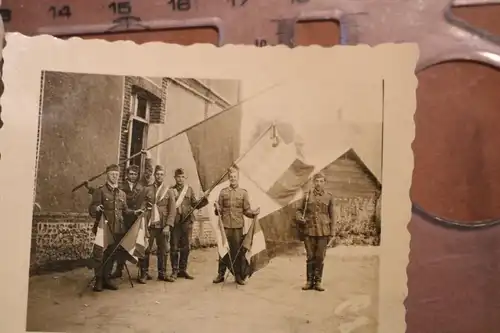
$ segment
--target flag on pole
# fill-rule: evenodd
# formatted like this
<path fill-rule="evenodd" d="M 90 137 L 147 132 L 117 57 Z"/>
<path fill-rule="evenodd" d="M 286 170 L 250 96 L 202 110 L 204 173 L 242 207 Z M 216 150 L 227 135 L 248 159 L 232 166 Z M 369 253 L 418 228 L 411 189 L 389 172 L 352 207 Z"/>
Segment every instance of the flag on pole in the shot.
<path fill-rule="evenodd" d="M 242 116 L 242 110 L 241 106 L 236 106 L 231 109 L 213 117 L 188 130 L 186 134 L 195 163 L 202 190 L 207 191 L 225 172 L 232 162 L 238 158 L 240 147 L 240 140 Z"/>
<path fill-rule="evenodd" d="M 94 259 L 99 262 L 103 259 L 105 249 L 114 243 L 114 239 L 113 235 L 110 230 L 108 222 L 102 213 L 98 225 L 96 234 L 94 239 L 92 252 Z"/>
<path fill-rule="evenodd" d="M 255 218 L 252 223 L 247 233 L 244 238 L 242 245 L 242 249 L 244 249 L 245 257 L 243 268 L 243 272 L 244 278 L 252 276 L 254 272 L 255 272 L 266 266 L 269 262 L 269 257 L 267 251 L 266 242 L 263 230 L 262 230 L 259 219 Z"/>
<path fill-rule="evenodd" d="M 217 245 L 218 253 L 220 258 L 224 258 L 228 253 L 229 251 L 229 247 L 228 242 L 222 222 L 222 221 L 219 215 L 214 218 L 210 219 L 210 223 L 214 234 Z"/>
<path fill-rule="evenodd" d="M 123 238 L 121 242 L 121 246 L 129 255 L 128 260 L 135 264 L 139 261 L 137 260 L 145 256 L 145 251 L 147 246 L 146 229 L 146 214 L 142 213 L 138 218 Z"/>
<path fill-rule="evenodd" d="M 297 150 L 293 143 L 284 143 L 278 135 L 270 136 L 269 128 L 250 149 L 235 163 L 240 168 L 240 186 L 248 191 L 252 207 L 260 207 L 261 213 L 264 217 L 277 211 L 292 201 L 303 184 L 307 182 L 308 178 L 314 169 L 314 167 L 303 162 L 297 155 Z M 246 278 L 269 263 L 269 257 L 266 245 L 265 229 L 263 228 L 259 219 L 254 219 L 250 222 L 247 218 L 244 230 L 245 236 L 241 251 L 245 252 L 245 263 L 243 269 Z M 215 214 L 210 220 L 217 239 L 220 257 L 223 259 L 228 250 L 225 245 L 227 241 L 223 232 L 223 227 L 217 224 L 220 220 Z M 209 197 L 209 202 L 217 202 L 220 190 L 229 185 L 227 181 L 216 187 Z"/>
<path fill-rule="evenodd" d="M 306 163 L 297 155 L 297 148 L 293 142 L 287 143 L 282 139 L 279 133 L 274 133 L 274 137 L 268 137 L 264 136 L 238 164 L 241 172 L 252 181 L 264 192 L 281 207 L 290 203 L 294 198 L 296 194 L 308 180 L 315 167 Z"/>

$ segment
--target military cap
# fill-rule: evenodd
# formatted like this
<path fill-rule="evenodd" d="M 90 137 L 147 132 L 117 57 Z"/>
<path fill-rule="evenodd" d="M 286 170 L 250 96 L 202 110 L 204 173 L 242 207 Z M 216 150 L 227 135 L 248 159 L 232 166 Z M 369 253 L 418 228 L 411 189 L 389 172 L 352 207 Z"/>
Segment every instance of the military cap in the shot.
<path fill-rule="evenodd" d="M 323 174 L 325 173 L 320 172 L 318 173 L 313 176 L 313 180 L 315 180 L 321 178 L 326 179 L 325 175 Z"/>
<path fill-rule="evenodd" d="M 119 171 L 119 166 L 116 164 L 110 164 L 112 165 L 108 165 L 106 168 L 106 172 L 117 171 Z"/>
<path fill-rule="evenodd" d="M 179 168 L 175 170 L 174 175 L 177 176 L 184 175 L 185 173 L 184 169 L 180 168 Z"/>
<path fill-rule="evenodd" d="M 159 165 L 156 165 L 154 171 L 155 173 L 159 171 L 164 171 L 164 170 L 163 166 Z"/>
<path fill-rule="evenodd" d="M 134 172 L 139 173 L 140 169 L 139 166 L 135 165 L 131 165 L 127 168 L 127 172 L 131 171 Z"/>

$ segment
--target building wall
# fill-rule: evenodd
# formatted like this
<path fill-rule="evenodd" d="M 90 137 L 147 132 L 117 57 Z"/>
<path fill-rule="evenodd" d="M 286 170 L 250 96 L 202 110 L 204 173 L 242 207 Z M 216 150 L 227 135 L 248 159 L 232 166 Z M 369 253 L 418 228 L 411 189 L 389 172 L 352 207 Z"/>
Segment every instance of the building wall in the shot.
<path fill-rule="evenodd" d="M 150 127 L 148 139 L 148 146 L 152 145 L 216 114 L 225 109 L 224 103 L 211 103 L 204 99 L 201 95 L 213 100 L 217 98 L 201 86 L 189 80 L 176 79 L 176 81 L 169 81 L 166 100 L 166 116 L 164 124 L 154 124 Z M 195 163 L 186 134 L 180 135 L 151 150 L 155 162 L 164 166 L 166 173 L 165 181 L 173 185 L 174 181 L 173 176 L 175 169 L 182 168 L 186 171 L 187 181 L 197 195 L 202 191 Z M 201 82 L 228 101 L 228 105 L 237 103 L 240 83 L 232 80 L 207 80 L 201 80 Z M 208 206 L 200 210 L 201 218 L 207 215 Z M 186 88 L 186 86 L 198 92 L 200 95 Z"/>
<path fill-rule="evenodd" d="M 40 139 L 37 172 L 35 200 L 43 212 L 86 212 L 88 205 L 88 194 L 83 190 L 71 192 L 72 188 L 91 176 L 101 173 L 104 165 L 117 162 L 118 154 L 118 143 L 123 93 L 123 78 L 119 76 L 113 76 L 51 72 L 46 72 L 43 93 Z"/>
<path fill-rule="evenodd" d="M 105 165 L 115 162 L 126 157 L 131 94 L 136 87 L 146 91 L 156 98 L 151 116 L 146 147 L 150 146 L 167 137 L 188 127 L 225 108 L 224 103 L 212 104 L 185 88 L 186 86 L 211 99 L 216 98 L 201 86 L 187 80 L 184 87 L 167 78 L 117 77 L 94 75 L 59 73 L 47 73 L 43 99 L 42 134 L 40 138 L 40 148 L 37 184 L 37 199 L 42 209 L 34 212 L 30 265 L 32 273 L 47 268 L 51 269 L 70 266 L 89 257 L 93 240 L 91 229 L 93 221 L 86 213 L 90 197 L 84 188 L 71 195 L 71 188 L 92 175 L 100 173 Z M 166 181 L 173 184 L 173 169 L 180 167 L 186 170 L 189 183 L 198 194 L 201 190 L 194 162 L 185 136 L 180 137 L 151 151 L 154 161 L 166 167 Z M 194 246 L 209 246 L 214 243 L 206 218 L 200 213 L 194 226 L 193 241 Z M 203 83 L 210 87 L 218 87 L 217 93 L 223 94 L 225 99 L 234 103 L 237 99 L 238 87 L 235 81 L 220 82 L 205 79 Z M 53 118 L 64 112 L 68 115 L 65 121 L 54 122 Z M 98 187 L 103 181 L 103 177 L 91 184 Z M 56 177 L 58 183 L 49 182 Z M 101 109 L 95 110 L 94 105 L 99 105 Z M 65 149 L 60 149 L 59 145 L 64 145 Z M 75 130 L 80 135 L 74 136 Z"/>

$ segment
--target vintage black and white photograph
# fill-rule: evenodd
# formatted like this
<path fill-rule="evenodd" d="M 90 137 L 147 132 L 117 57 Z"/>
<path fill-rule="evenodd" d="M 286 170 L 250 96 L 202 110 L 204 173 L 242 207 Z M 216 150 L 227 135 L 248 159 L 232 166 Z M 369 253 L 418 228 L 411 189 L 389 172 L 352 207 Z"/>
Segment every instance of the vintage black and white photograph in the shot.
<path fill-rule="evenodd" d="M 373 254 L 380 241 L 382 118 L 382 81 L 373 101 L 380 112 L 380 122 L 360 123 L 335 120 L 342 115 L 342 105 L 331 105 L 328 116 L 309 119 L 311 110 L 291 116 L 286 114 L 287 101 L 278 112 L 258 103 L 259 95 L 244 102 L 240 96 L 244 88 L 241 81 L 185 78 L 159 78 L 44 72 L 42 78 L 39 142 L 36 175 L 30 270 L 33 276 L 29 294 L 28 329 L 36 331 L 70 331 L 108 326 L 118 329 L 131 325 L 131 329 L 159 331 L 166 313 L 177 319 L 190 314 L 182 323 L 169 323 L 163 332 L 187 332 L 203 322 L 208 325 L 220 314 L 228 324 L 242 316 L 240 312 L 222 315 L 236 306 L 223 301 L 221 294 L 241 298 L 246 307 L 277 313 L 302 298 L 302 292 L 326 292 L 332 305 L 311 313 L 312 322 L 349 306 L 361 307 L 363 325 L 373 325 L 377 319 L 375 306 L 378 258 Z M 364 247 L 362 256 L 344 257 L 345 247 Z M 352 293 L 359 293 L 356 305 L 341 301 Z M 132 318 L 149 318 L 143 327 L 133 327 Z M 310 295 L 311 311 L 324 296 Z M 110 307 L 108 315 L 99 310 L 103 303 Z M 88 292 L 103 293 L 98 296 L 77 296 Z M 81 311 L 81 300 L 87 298 L 87 303 Z M 195 301 L 189 303 L 186 295 L 192 295 Z M 134 307 L 125 300 L 134 298 Z M 257 319 L 248 317 L 250 326 Z"/>
<path fill-rule="evenodd" d="M 392 207 L 385 204 L 383 176 L 396 188 L 397 179 L 386 176 L 385 167 L 396 165 L 386 157 L 395 137 L 388 137 L 387 112 L 385 101 L 394 82 L 377 73 L 347 76 L 338 71 L 338 78 L 325 75 L 264 79 L 257 75 L 240 78 L 167 75 L 107 74 L 97 71 L 40 70 L 39 77 L 35 166 L 32 182 L 32 212 L 26 326 L 26 331 L 59 332 L 219 332 L 223 331 L 377 333 L 380 326 L 381 273 L 384 243 L 396 229 L 386 230 Z"/>

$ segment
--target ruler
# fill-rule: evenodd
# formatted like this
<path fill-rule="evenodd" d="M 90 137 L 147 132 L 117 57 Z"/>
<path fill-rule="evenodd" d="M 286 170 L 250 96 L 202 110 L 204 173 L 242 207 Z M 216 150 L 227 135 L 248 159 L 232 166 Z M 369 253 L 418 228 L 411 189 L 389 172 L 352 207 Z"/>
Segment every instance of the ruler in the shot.
<path fill-rule="evenodd" d="M 445 155 L 448 146 L 456 145 L 457 141 L 441 142 L 444 138 L 428 141 L 419 139 L 419 132 L 421 137 L 429 137 L 429 133 L 448 131 L 455 133 L 458 129 L 449 127 L 445 119 L 452 119 L 459 114 L 469 118 L 478 104 L 496 113 L 500 104 L 500 97 L 490 89 L 498 84 L 495 78 L 500 74 L 491 69 L 485 74 L 484 67 L 459 64 L 432 66 L 449 61 L 472 60 L 500 69 L 500 19 L 500 7 L 486 6 L 499 0 L 424 0 L 420 1 L 400 0 L 363 1 L 359 0 L 140 0 L 121 1 L 101 0 L 3 0 L 0 9 L 6 31 L 16 31 L 28 35 L 48 34 L 63 38 L 74 36 L 112 40 L 130 39 L 139 43 L 159 41 L 188 45 L 193 43 L 232 44 L 253 44 L 260 47 L 282 44 L 292 47 L 302 45 L 315 45 L 330 46 L 340 44 L 351 45 L 361 43 L 372 45 L 388 42 L 417 42 L 420 47 L 420 58 L 418 67 L 420 87 L 418 92 L 417 133 L 414 148 L 421 164 L 416 164 L 412 199 L 436 213 L 431 215 L 446 215 L 453 210 L 455 189 L 438 191 L 442 196 L 445 191 L 451 199 L 445 204 L 436 200 L 436 186 L 450 187 L 453 181 L 441 182 L 435 178 L 450 177 L 454 174 L 433 159 L 429 152 L 438 150 Z M 471 95 L 467 83 L 484 78 L 484 89 Z M 470 215 L 458 213 L 455 219 Z M 466 165 L 456 167 L 461 172 Z M 449 89 L 437 89 L 440 85 Z M 484 100 L 493 101 L 485 105 Z"/>
<path fill-rule="evenodd" d="M 304 41 L 311 36 L 317 36 L 320 30 L 323 36 L 316 41 L 324 45 L 339 44 L 339 27 L 338 20 L 341 14 L 337 9 L 332 9 L 331 1 L 303 0 L 284 0 L 270 1 L 242 0 L 149 0 L 114 1 L 102 0 L 71 1 L 51 0 L 29 1 L 8 0 L 2 2 L 1 13 L 7 31 L 18 31 L 27 35 L 48 34 L 60 37 L 79 36 L 86 38 L 105 38 L 109 40 L 117 40 L 126 37 L 141 43 L 151 41 L 164 41 L 188 44 L 195 42 L 208 42 L 220 45 L 227 43 L 251 43 L 261 46 L 279 44 L 295 45 L 294 39 L 297 21 L 299 21 L 299 31 Z M 306 31 L 300 28 L 302 21 L 315 21 L 314 26 Z"/>
<path fill-rule="evenodd" d="M 407 333 L 456 331 L 477 322 L 475 331 L 496 331 L 499 324 L 491 319 L 486 327 L 480 325 L 485 316 L 476 317 L 473 303 L 453 302 L 457 292 L 473 295 L 487 283 L 480 269 L 474 272 L 454 261 L 450 263 L 443 259 L 455 257 L 454 247 L 476 249 L 488 235 L 481 231 L 468 238 L 453 230 L 432 229 L 425 221 L 464 227 L 477 227 L 492 225 L 498 218 L 483 223 L 478 219 L 500 216 L 499 193 L 494 190 L 500 183 L 498 143 L 500 139 L 500 95 L 497 90 L 500 85 L 500 43 L 500 6 L 493 6 L 498 0 L 321 0 L 140 0 L 120 1 L 98 0 L 3 0 L 0 9 L 6 31 L 16 31 L 28 35 L 49 34 L 63 38 L 74 36 L 112 40 L 128 39 L 140 43 L 159 41 L 188 45 L 193 43 L 232 44 L 252 44 L 260 47 L 282 44 L 292 47 L 301 45 L 374 44 L 389 42 L 417 42 L 421 48 L 418 68 L 419 88 L 417 92 L 418 109 L 416 113 L 415 166 L 411 195 L 416 211 L 409 226 L 412 236 L 412 259 L 408 271 L 411 294 L 407 300 Z M 438 287 L 440 281 L 454 281 L 460 274 L 468 276 L 473 283 L 446 289 L 446 282 Z M 427 263 L 433 261 L 443 257 L 442 265 L 450 268 L 442 271 L 430 269 Z M 439 290 L 439 295 L 433 294 L 434 303 L 422 302 L 428 289 Z M 494 309 L 495 299 L 490 304 L 482 303 L 485 309 Z M 458 318 L 453 309 L 462 309 Z M 435 281 L 433 287 L 429 289 L 428 281 Z M 495 274 L 489 267 L 487 273 Z M 494 248 L 487 253 L 496 253 Z"/>

